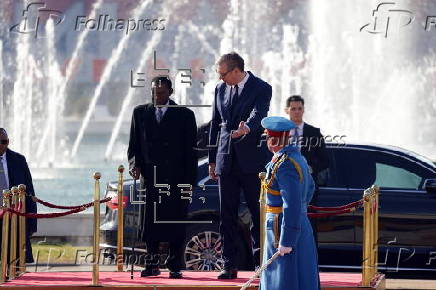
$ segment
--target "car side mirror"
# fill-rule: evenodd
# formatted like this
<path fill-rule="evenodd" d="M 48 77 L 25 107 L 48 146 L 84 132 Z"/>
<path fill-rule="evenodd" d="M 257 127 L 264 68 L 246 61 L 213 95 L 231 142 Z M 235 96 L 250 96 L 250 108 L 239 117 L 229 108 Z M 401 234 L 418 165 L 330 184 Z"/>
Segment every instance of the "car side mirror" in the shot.
<path fill-rule="evenodd" d="M 436 179 L 427 179 L 426 181 L 425 179 L 424 187 L 427 192 L 431 194 L 436 194 Z"/>

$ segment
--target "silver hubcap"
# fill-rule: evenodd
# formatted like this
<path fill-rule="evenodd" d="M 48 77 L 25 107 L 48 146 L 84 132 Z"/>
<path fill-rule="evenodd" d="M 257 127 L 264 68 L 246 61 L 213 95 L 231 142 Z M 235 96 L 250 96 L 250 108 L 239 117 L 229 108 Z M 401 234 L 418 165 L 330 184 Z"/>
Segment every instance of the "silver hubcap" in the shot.
<path fill-rule="evenodd" d="M 185 249 L 185 253 L 186 269 L 191 270 L 204 271 L 223 270 L 224 261 L 222 257 L 222 243 L 220 234 L 215 232 L 208 231 L 199 233 L 190 240 L 187 244 Z"/>

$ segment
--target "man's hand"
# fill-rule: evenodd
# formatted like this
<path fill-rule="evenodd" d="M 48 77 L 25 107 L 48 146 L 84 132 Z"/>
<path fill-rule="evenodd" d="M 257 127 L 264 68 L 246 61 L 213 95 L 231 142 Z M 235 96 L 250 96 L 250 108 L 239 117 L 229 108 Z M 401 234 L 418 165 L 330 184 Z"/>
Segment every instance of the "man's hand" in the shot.
<path fill-rule="evenodd" d="M 279 245 L 278 250 L 279 251 L 281 256 L 285 256 L 283 255 L 288 254 L 292 252 L 292 248 L 290 247 L 286 247 Z"/>
<path fill-rule="evenodd" d="M 233 131 L 231 137 L 232 139 L 237 138 L 238 138 L 249 133 L 249 129 L 248 126 L 246 126 L 244 121 L 241 121 L 237 130 Z"/>
<path fill-rule="evenodd" d="M 137 167 L 132 168 L 129 172 L 129 173 L 135 180 L 139 179 L 140 175 L 140 169 Z"/>
<path fill-rule="evenodd" d="M 217 180 L 218 178 L 219 177 L 215 174 L 215 170 L 216 164 L 214 163 L 209 163 L 209 177 L 214 180 Z"/>

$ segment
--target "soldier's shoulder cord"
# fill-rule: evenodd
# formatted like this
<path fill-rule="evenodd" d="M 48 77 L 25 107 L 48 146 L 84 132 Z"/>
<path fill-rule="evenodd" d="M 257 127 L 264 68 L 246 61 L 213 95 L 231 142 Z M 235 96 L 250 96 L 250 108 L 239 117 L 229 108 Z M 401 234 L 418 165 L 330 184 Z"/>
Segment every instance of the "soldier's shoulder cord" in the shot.
<path fill-rule="evenodd" d="M 277 171 L 280 166 L 287 158 L 287 154 L 283 154 L 274 162 L 272 171 L 271 176 L 268 182 L 268 187 L 270 186 L 275 178 Z"/>
<path fill-rule="evenodd" d="M 296 161 L 292 158 L 287 156 L 287 160 L 291 161 L 291 162 L 294 166 L 297 171 L 297 172 L 299 176 L 300 183 L 304 182 L 303 181 L 303 175 L 301 167 L 297 161 Z"/>

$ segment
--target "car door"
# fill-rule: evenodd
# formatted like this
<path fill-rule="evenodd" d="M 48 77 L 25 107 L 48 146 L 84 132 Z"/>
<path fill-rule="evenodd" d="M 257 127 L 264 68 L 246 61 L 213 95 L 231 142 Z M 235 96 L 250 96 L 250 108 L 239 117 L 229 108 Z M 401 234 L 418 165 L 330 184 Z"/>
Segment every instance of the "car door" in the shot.
<path fill-rule="evenodd" d="M 335 216 L 319 218 L 314 219 L 318 236 L 319 256 L 319 263 L 322 268 L 332 268 L 336 267 L 343 268 L 356 263 L 356 257 L 351 254 L 356 251 L 353 213 Z M 317 205 L 323 207 L 341 206 L 352 202 L 351 196 L 348 190 L 349 171 L 347 167 L 348 162 L 343 147 L 330 145 L 327 148 L 329 159 L 329 163 L 327 183 L 325 186 L 320 186 L 319 189 Z"/>
<path fill-rule="evenodd" d="M 362 190 L 374 184 L 380 187 L 379 218 L 379 269 L 391 271 L 418 269 L 428 269 L 435 268 L 436 262 L 428 264 L 432 251 L 435 251 L 436 231 L 436 196 L 427 193 L 423 187 L 426 178 L 435 178 L 434 174 L 413 157 L 387 150 L 362 150 L 354 149 L 351 154 L 356 162 L 352 169 L 354 185 L 350 190 L 355 198 L 361 196 Z M 362 240 L 362 210 L 356 213 L 356 238 L 359 244 Z M 361 175 L 368 177 L 360 179 Z"/>

